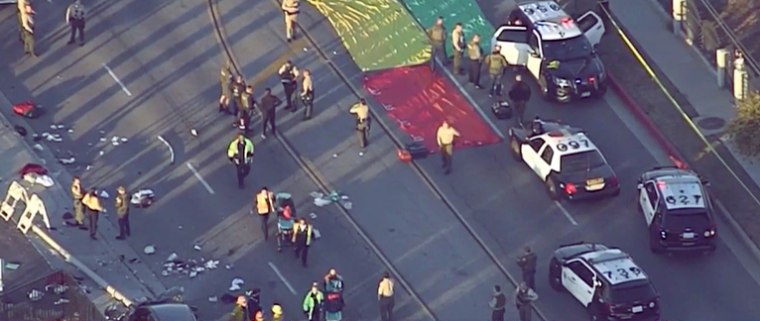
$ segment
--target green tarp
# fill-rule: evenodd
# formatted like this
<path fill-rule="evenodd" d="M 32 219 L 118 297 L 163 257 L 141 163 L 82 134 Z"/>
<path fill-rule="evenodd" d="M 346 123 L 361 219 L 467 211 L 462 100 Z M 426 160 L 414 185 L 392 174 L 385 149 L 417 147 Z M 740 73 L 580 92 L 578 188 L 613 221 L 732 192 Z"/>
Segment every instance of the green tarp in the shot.
<path fill-rule="evenodd" d="M 363 72 L 422 64 L 430 59 L 430 46 L 425 33 L 403 6 L 397 0 L 307 0 L 310 4 L 327 17 L 356 63 Z"/>
<path fill-rule="evenodd" d="M 447 32 L 447 53 L 451 56 L 451 32 L 457 22 L 462 22 L 465 35 L 468 43 L 475 33 L 479 34 L 481 38 L 481 46 L 485 52 L 489 52 L 491 47 L 490 41 L 495 29 L 485 17 L 476 1 L 472 0 L 399 0 L 403 2 L 412 14 L 425 29 L 429 28 L 434 24 L 437 17 L 443 16 Z"/>

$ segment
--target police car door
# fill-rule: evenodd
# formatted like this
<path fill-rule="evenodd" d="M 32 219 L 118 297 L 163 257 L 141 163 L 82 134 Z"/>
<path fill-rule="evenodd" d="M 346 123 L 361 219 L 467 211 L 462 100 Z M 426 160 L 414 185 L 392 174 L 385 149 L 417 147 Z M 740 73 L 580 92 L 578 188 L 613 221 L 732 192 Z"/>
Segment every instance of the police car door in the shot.
<path fill-rule="evenodd" d="M 492 46 L 499 45 L 501 49 L 500 53 L 504 56 L 508 64 L 524 66 L 527 64 L 529 47 L 527 43 L 528 41 L 528 29 L 524 26 L 513 26 L 505 25 L 498 28 L 494 34 L 491 41 Z"/>
<path fill-rule="evenodd" d="M 541 159 L 540 156 L 548 144 L 546 144 L 544 139 L 540 137 L 532 137 L 527 144 L 522 144 L 521 153 L 523 160 L 534 172 L 540 176 L 540 171 L 539 171 Z"/>
<path fill-rule="evenodd" d="M 639 189 L 640 196 L 639 197 L 640 206 L 644 215 L 647 225 L 650 226 L 654 218 L 659 202 L 659 195 L 657 192 L 656 187 L 653 181 L 648 181 L 642 185 Z"/>
<path fill-rule="evenodd" d="M 543 58 L 543 54 L 541 37 L 537 30 L 533 30 L 529 37 L 528 45 L 529 49 L 527 59 L 527 68 L 534 77 L 536 79 L 540 79 L 540 75 Z"/>
<path fill-rule="evenodd" d="M 561 281 L 566 290 L 575 297 L 584 307 L 589 305 L 593 298 L 594 290 L 594 285 L 596 282 L 595 274 L 585 262 L 579 259 L 568 261 L 562 268 L 562 274 Z"/>
<path fill-rule="evenodd" d="M 576 23 L 580 29 L 581 29 L 593 48 L 596 48 L 600 42 L 603 35 L 605 31 L 605 28 L 601 19 L 597 14 L 592 11 L 589 11 L 577 19 Z"/>

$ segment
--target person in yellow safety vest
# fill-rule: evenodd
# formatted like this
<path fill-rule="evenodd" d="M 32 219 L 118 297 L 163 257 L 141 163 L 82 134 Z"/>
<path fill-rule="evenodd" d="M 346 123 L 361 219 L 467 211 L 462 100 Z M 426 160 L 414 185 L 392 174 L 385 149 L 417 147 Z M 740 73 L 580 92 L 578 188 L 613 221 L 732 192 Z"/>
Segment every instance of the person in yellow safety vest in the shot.
<path fill-rule="evenodd" d="M 296 258 L 301 258 L 301 262 L 303 267 L 307 267 L 307 260 L 308 252 L 312 239 L 312 226 L 306 222 L 305 218 L 300 218 L 294 228 L 292 236 L 292 241 L 295 246 L 295 254 Z"/>
<path fill-rule="evenodd" d="M 437 141 L 442 157 L 443 167 L 447 175 L 451 172 L 454 138 L 460 136 L 459 132 L 454 128 L 445 120 L 438 129 L 437 134 Z"/>
<path fill-rule="evenodd" d="M 84 189 L 81 185 L 81 181 L 79 177 L 74 177 L 72 182 L 71 189 L 72 196 L 73 200 L 73 207 L 75 219 L 75 225 L 84 230 L 87 229 L 84 225 L 85 216 L 84 213 L 84 208 L 82 202 L 84 195 L 83 193 Z"/>
<path fill-rule="evenodd" d="M 104 211 L 98 195 L 97 196 L 97 191 L 94 189 L 83 196 L 82 202 L 87 208 L 89 211 L 88 219 L 90 239 L 96 240 L 97 228 L 99 213 Z"/>
<path fill-rule="evenodd" d="M 284 316 L 284 314 L 281 305 L 278 303 L 273 303 L 271 310 L 272 314 L 272 321 L 282 321 Z"/>
<path fill-rule="evenodd" d="M 274 195 L 265 185 L 255 197 L 255 203 L 256 211 L 261 220 L 260 222 L 262 231 L 264 235 L 265 240 L 268 240 L 268 225 L 270 213 L 275 212 L 274 199 Z"/>
<path fill-rule="evenodd" d="M 351 107 L 349 111 L 352 114 L 356 115 L 356 130 L 359 140 L 360 147 L 363 149 L 368 145 L 367 137 L 370 127 L 369 108 L 365 99 L 361 98 L 359 102 Z"/>
<path fill-rule="evenodd" d="M 300 5 L 299 0 L 283 0 L 281 8 L 283 12 L 285 20 L 286 34 L 287 42 L 291 42 L 295 37 L 295 24 L 297 24 L 297 17 L 300 10 Z"/>
<path fill-rule="evenodd" d="M 318 288 L 318 284 L 314 282 L 310 290 L 306 295 L 303 302 L 303 310 L 307 317 L 309 321 L 318 321 L 321 319 L 322 305 L 324 301 L 324 295 Z"/>
<path fill-rule="evenodd" d="M 228 147 L 227 154 L 228 159 L 236 166 L 237 177 L 238 183 L 238 187 L 242 189 L 244 186 L 244 179 L 249 174 L 251 167 L 251 161 L 254 151 L 254 146 L 251 140 L 245 137 L 243 133 L 239 133 L 236 139 L 232 140 Z"/>

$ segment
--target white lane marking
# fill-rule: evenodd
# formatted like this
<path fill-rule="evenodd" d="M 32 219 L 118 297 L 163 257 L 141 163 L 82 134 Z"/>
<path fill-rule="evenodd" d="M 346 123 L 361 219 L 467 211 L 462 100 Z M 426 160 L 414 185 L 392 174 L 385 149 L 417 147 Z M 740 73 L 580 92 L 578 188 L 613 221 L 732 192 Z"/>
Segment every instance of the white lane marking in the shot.
<path fill-rule="evenodd" d="M 465 97 L 475 110 L 481 115 L 482 119 L 486 121 L 492 129 L 503 141 L 506 137 L 499 128 L 488 116 L 479 106 L 475 101 L 449 70 L 436 58 L 437 69 L 439 68 L 444 71 L 447 76 L 455 85 Z"/>
<path fill-rule="evenodd" d="M 564 215 L 571 223 L 572 225 L 577 226 L 579 225 L 575 219 L 573 217 L 568 210 L 566 210 L 562 204 L 558 201 L 554 201 L 554 202 L 556 205 Z"/>
<path fill-rule="evenodd" d="M 215 192 L 211 187 L 194 167 L 191 163 L 187 162 L 186 165 L 206 189 L 210 194 L 214 195 L 216 193 Z"/>
<path fill-rule="evenodd" d="M 267 262 L 270 267 L 278 277 L 285 285 L 288 289 L 293 295 L 297 295 L 297 292 L 289 282 L 279 270 L 272 262 Z"/>
<path fill-rule="evenodd" d="M 103 63 L 102 65 L 106 70 L 109 74 L 122 89 L 126 94 L 128 96 L 132 96 L 132 94 L 122 82 L 115 74 L 107 64 Z"/>

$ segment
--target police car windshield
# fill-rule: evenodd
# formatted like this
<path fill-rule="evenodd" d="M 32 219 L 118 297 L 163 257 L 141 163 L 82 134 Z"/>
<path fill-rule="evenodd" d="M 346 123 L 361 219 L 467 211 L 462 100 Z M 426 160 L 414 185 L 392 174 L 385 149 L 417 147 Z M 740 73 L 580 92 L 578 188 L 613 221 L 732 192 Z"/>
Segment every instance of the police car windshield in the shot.
<path fill-rule="evenodd" d="M 654 299 L 656 296 L 652 287 L 648 283 L 640 284 L 630 286 L 616 286 L 611 289 L 608 294 L 608 300 L 615 304 L 621 304 L 637 302 L 645 302 Z"/>
<path fill-rule="evenodd" d="M 582 35 L 573 38 L 567 39 L 552 40 L 548 41 L 543 41 L 543 53 L 546 58 L 552 60 L 566 61 L 580 59 L 588 57 L 592 55 L 592 47 L 586 37 Z"/>
<path fill-rule="evenodd" d="M 563 155 L 561 159 L 560 167 L 562 172 L 574 172 L 587 171 L 593 168 L 603 166 L 605 162 L 600 153 L 596 150 L 589 150 L 583 152 L 571 154 Z"/>

